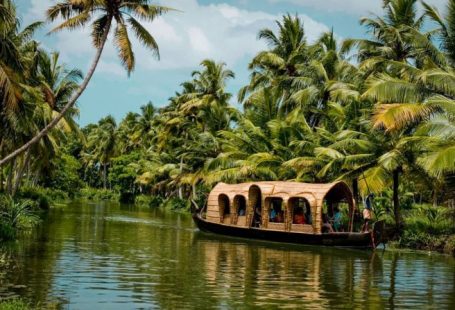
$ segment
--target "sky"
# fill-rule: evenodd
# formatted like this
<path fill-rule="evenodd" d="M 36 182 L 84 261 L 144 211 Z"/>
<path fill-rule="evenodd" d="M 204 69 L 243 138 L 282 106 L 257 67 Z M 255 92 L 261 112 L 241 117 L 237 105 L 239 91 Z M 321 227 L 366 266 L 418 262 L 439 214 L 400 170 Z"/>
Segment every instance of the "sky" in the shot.
<path fill-rule="evenodd" d="M 247 68 L 249 61 L 257 52 L 266 48 L 265 43 L 257 39 L 257 32 L 264 28 L 275 29 L 275 21 L 285 13 L 297 14 L 303 19 L 307 39 L 310 43 L 318 38 L 320 34 L 333 28 L 337 38 L 353 37 L 358 38 L 365 36 L 365 29 L 359 25 L 359 18 L 373 14 L 381 14 L 381 0 L 157 0 L 156 3 L 180 10 L 169 13 L 145 25 L 158 42 L 161 56 L 159 61 L 137 41 L 133 39 L 133 45 L 136 58 L 136 68 L 129 78 L 117 57 L 117 53 L 111 42 L 108 43 L 97 69 L 87 89 L 78 100 L 80 115 L 78 121 L 81 126 L 97 121 L 108 114 L 112 115 L 119 121 L 130 111 L 138 112 L 140 107 L 150 101 L 157 107 L 164 106 L 180 87 L 181 83 L 191 79 L 191 73 L 199 68 L 201 61 L 207 58 L 226 63 L 227 67 L 235 72 L 236 78 L 228 83 L 228 90 L 236 97 L 237 91 L 248 82 L 250 72 Z M 91 44 L 90 27 L 70 32 L 66 31 L 48 35 L 49 30 L 56 24 L 48 24 L 37 33 L 37 38 L 47 50 L 60 52 L 60 59 L 69 68 L 78 68 L 86 72 L 91 63 L 95 51 Z M 45 20 L 45 10 L 56 1 L 51 0 L 15 0 L 23 26 L 37 20 Z M 427 2 L 444 11 L 446 0 L 428 0 Z"/>

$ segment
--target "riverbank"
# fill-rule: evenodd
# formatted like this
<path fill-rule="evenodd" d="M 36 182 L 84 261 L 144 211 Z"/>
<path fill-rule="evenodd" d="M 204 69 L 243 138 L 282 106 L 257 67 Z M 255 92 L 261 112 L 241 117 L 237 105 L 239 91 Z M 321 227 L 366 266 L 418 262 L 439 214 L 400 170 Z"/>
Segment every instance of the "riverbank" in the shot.
<path fill-rule="evenodd" d="M 124 197 L 119 193 L 111 190 L 87 188 L 71 193 L 49 188 L 24 188 L 18 193 L 16 198 L 12 199 L 0 193 L 0 210 L 2 211 L 0 219 L 0 240 L 13 240 L 20 231 L 29 231 L 39 223 L 40 215 L 44 214 L 52 204 L 69 202 L 74 200 L 103 201 L 111 201 L 120 202 Z M 421 205 L 410 205 L 403 213 L 403 224 L 401 233 L 389 242 L 389 248 L 394 249 L 408 249 L 437 252 L 455 256 L 455 210 L 446 207 L 423 204 Z M 177 197 L 165 198 L 147 195 L 137 195 L 130 198 L 133 204 L 152 208 L 161 207 L 167 209 L 189 212 L 190 207 L 189 202 Z M 385 220 L 390 227 L 394 225 L 391 213 L 376 207 L 376 219 Z"/>
<path fill-rule="evenodd" d="M 449 309 L 454 306 L 453 283 L 455 259 L 444 255 L 426 255 L 422 253 L 403 253 L 399 251 L 371 251 L 295 245 L 284 246 L 278 243 L 223 237 L 195 231 L 190 214 L 162 208 L 153 208 L 122 204 L 108 201 L 72 201 L 64 207 L 51 207 L 33 237 L 20 239 L 8 247 L 12 264 L 0 270 L 0 295 L 19 298 L 33 306 L 60 302 L 62 309 L 110 308 L 204 309 L 271 308 L 281 307 L 296 308 L 359 308 L 365 307 L 396 308 L 432 308 L 436 306 Z"/>
<path fill-rule="evenodd" d="M 12 299 L 14 300 L 9 300 L 1 301 L 0 304 L 0 310 L 29 310 L 34 309 L 28 303 L 21 299 Z"/>

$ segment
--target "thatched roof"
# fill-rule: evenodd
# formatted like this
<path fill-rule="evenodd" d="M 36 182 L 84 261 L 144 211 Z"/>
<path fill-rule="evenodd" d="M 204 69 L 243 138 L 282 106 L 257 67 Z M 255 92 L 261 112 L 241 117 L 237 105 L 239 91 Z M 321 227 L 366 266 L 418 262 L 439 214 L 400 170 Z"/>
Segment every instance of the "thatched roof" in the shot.
<path fill-rule="evenodd" d="M 292 197 L 303 197 L 308 199 L 311 204 L 321 204 L 324 198 L 329 198 L 338 199 L 345 197 L 349 202 L 352 201 L 352 193 L 346 183 L 341 181 L 332 183 L 322 184 L 292 182 L 280 181 L 264 181 L 260 182 L 254 182 L 235 184 L 218 183 L 212 190 L 211 194 L 216 195 L 225 194 L 231 201 L 237 195 L 241 195 L 248 199 L 248 196 L 251 188 L 257 187 L 260 189 L 263 196 L 279 197 L 285 199 Z"/>

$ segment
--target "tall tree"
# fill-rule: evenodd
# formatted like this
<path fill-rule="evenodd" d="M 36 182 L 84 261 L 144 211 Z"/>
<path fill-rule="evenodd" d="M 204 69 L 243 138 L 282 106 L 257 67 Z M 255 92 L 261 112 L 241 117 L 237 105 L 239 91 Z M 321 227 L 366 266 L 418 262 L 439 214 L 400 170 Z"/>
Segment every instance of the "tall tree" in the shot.
<path fill-rule="evenodd" d="M 131 42 L 129 37 L 127 25 L 131 28 L 133 32 L 143 45 L 152 50 L 157 57 L 159 57 L 158 45 L 153 37 L 137 19 L 142 21 L 151 22 L 157 17 L 169 11 L 169 8 L 150 4 L 150 0 L 117 0 L 113 1 L 99 0 L 65 0 L 53 6 L 47 11 L 48 20 L 53 21 L 60 17 L 64 19 L 64 22 L 52 30 L 53 33 L 65 29 L 73 30 L 84 26 L 92 20 L 95 19 L 92 24 L 92 37 L 94 46 L 97 50 L 93 62 L 84 79 L 78 89 L 56 117 L 28 142 L 7 156 L 0 160 L 0 166 L 24 152 L 39 141 L 43 137 L 54 127 L 58 124 L 68 110 L 73 107 L 77 100 L 86 88 L 95 71 L 103 51 L 109 33 L 115 22 L 114 42 L 118 51 L 119 58 L 129 75 L 134 70 L 135 64 L 135 59 Z"/>

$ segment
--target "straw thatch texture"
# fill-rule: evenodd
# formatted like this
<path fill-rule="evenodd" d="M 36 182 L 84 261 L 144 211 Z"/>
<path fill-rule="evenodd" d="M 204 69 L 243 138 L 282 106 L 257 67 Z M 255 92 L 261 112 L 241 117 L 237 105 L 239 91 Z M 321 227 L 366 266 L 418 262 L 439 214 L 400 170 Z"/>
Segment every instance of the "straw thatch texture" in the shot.
<path fill-rule="evenodd" d="M 266 198 L 265 200 L 264 198 L 264 203 L 262 209 L 262 226 L 263 228 L 267 228 L 269 223 L 269 216 L 271 208 L 271 200 L 270 198 Z"/>
<path fill-rule="evenodd" d="M 288 200 L 294 197 L 305 198 L 310 205 L 312 214 L 313 228 L 313 233 L 321 233 L 322 215 L 322 207 L 324 199 L 328 201 L 346 201 L 352 210 L 354 206 L 354 202 L 352 193 L 347 185 L 343 182 L 339 182 L 327 184 L 314 184 L 291 182 L 278 181 L 276 182 L 264 182 L 233 184 L 220 183 L 216 185 L 209 195 L 207 209 L 206 220 L 217 223 L 226 223 L 223 217 L 226 200 L 231 207 L 231 223 L 247 227 L 252 225 L 255 205 L 261 207 L 262 220 L 263 228 L 268 227 L 268 211 L 271 205 L 267 205 L 266 198 L 271 197 L 282 198 L 285 206 L 285 230 L 290 231 L 294 231 L 292 223 L 293 216 L 292 209 L 288 204 Z M 246 215 L 245 224 L 241 223 L 237 213 L 239 202 L 235 203 L 238 194 L 246 198 Z M 223 200 L 222 204 L 219 204 L 219 195 L 227 196 Z M 303 229 L 308 232 L 308 226 Z"/>
<path fill-rule="evenodd" d="M 230 221 L 227 222 L 226 220 L 230 220 L 230 214 L 231 216 L 229 198 L 227 195 L 223 194 L 222 194 L 218 197 L 219 212 L 220 220 L 221 223 L 229 223 L 230 225 Z"/>

